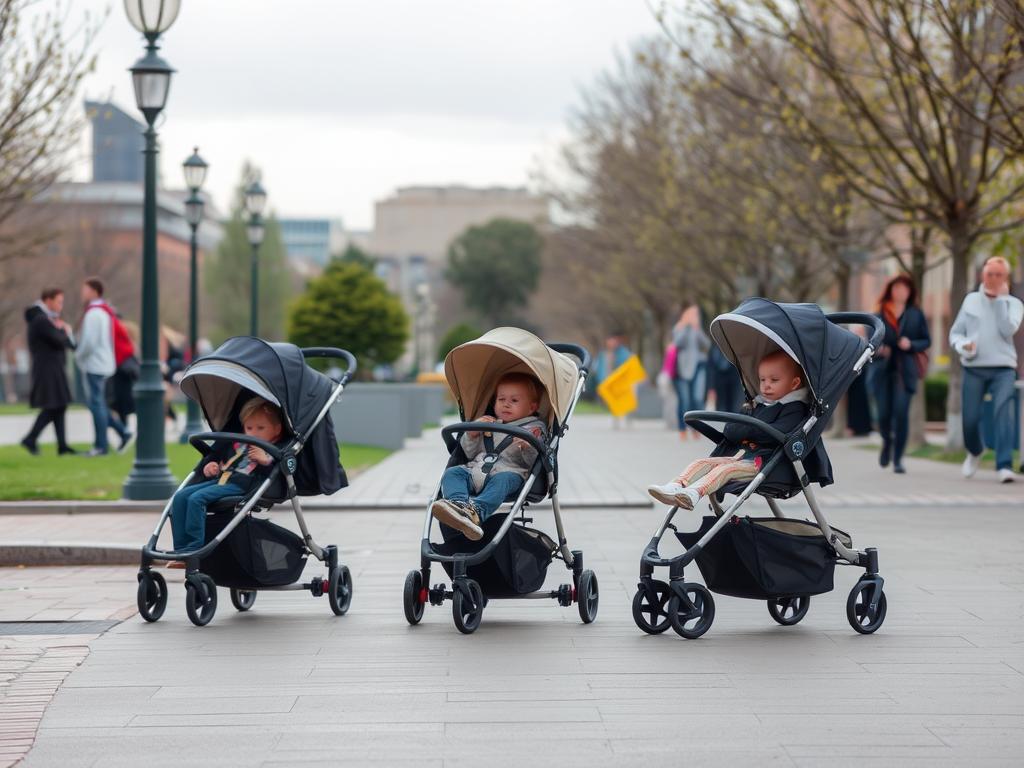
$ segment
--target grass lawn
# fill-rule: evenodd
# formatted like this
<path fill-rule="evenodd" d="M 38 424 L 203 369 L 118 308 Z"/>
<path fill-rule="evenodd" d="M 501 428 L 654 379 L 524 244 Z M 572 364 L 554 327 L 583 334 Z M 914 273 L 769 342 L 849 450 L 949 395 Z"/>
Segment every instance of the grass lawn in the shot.
<path fill-rule="evenodd" d="M 70 499 L 93 500 L 113 500 L 121 498 L 122 485 L 131 468 L 134 458 L 134 449 L 123 455 L 114 454 L 104 457 L 67 456 L 57 457 L 54 444 L 41 445 L 41 456 L 31 456 L 20 446 L 0 446 L 0 500 L 55 500 Z M 340 450 L 343 465 L 350 477 L 380 461 L 392 452 L 387 449 L 360 445 L 342 444 Z M 167 451 L 171 472 L 180 480 L 198 461 L 198 452 L 189 445 L 167 444 Z M 76 449 L 87 451 L 88 445 L 75 445 Z"/>
<path fill-rule="evenodd" d="M 606 407 L 600 401 L 581 400 L 577 404 L 573 413 L 580 415 L 606 415 L 609 413 Z"/>
<path fill-rule="evenodd" d="M 37 413 L 38 409 L 33 408 L 26 403 L 0 403 L 0 416 L 21 415 L 33 415 Z M 68 406 L 69 410 L 75 410 L 84 409 L 83 405 L 75 403 Z"/>
<path fill-rule="evenodd" d="M 926 459 L 958 465 L 963 463 L 966 456 L 966 450 L 961 450 L 949 452 L 943 446 L 930 444 L 907 452 L 907 456 Z M 989 469 L 995 469 L 995 459 L 993 450 L 986 450 L 982 455 L 981 467 Z M 1020 464 L 1021 457 L 1018 451 L 1014 451 L 1013 467 L 1017 468 Z M 879 451 L 880 445 L 866 445 L 860 447 L 875 452 Z"/>

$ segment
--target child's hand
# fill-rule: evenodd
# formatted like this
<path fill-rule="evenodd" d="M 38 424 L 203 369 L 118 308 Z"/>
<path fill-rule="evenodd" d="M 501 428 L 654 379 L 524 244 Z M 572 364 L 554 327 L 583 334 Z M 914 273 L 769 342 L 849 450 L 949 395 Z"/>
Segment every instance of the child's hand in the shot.
<path fill-rule="evenodd" d="M 204 465 L 202 472 L 204 476 L 210 479 L 220 472 L 220 464 L 215 461 L 211 461 Z"/>
<path fill-rule="evenodd" d="M 477 422 L 494 423 L 498 421 L 495 417 L 488 415 L 484 415 L 476 419 Z M 468 432 L 469 437 L 475 438 L 479 437 L 481 433 L 478 431 Z"/>
<path fill-rule="evenodd" d="M 271 457 L 262 449 L 256 446 L 250 445 L 247 450 L 248 458 L 263 466 L 269 465 L 272 461 Z"/>

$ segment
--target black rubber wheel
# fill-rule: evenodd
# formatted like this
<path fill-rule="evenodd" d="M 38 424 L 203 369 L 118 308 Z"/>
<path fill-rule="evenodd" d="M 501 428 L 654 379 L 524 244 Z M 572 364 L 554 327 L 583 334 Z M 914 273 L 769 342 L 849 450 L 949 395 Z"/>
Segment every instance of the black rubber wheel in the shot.
<path fill-rule="evenodd" d="M 137 591 L 137 602 L 138 610 L 142 618 L 148 622 L 155 622 L 161 618 L 166 608 L 168 596 L 166 583 L 162 574 L 148 570 L 139 573 L 138 577 L 139 583 Z"/>
<path fill-rule="evenodd" d="M 328 590 L 327 594 L 330 606 L 335 615 L 341 616 L 346 614 L 350 607 L 353 593 L 353 585 L 351 575 L 347 566 L 340 565 L 330 570 L 328 581 Z"/>
<path fill-rule="evenodd" d="M 887 600 L 884 590 L 880 596 L 873 614 L 870 610 L 869 602 L 873 583 L 865 581 L 861 581 L 854 586 L 849 595 L 847 602 L 847 618 L 852 628 L 860 634 L 872 634 L 883 624 L 887 611 Z"/>
<path fill-rule="evenodd" d="M 599 587 L 597 578 L 592 570 L 584 570 L 580 576 L 577 591 L 577 603 L 580 617 L 584 624 L 592 623 L 596 619 L 599 601 Z"/>
<path fill-rule="evenodd" d="M 810 596 L 798 596 L 769 599 L 767 603 L 769 614 L 779 624 L 785 626 L 791 626 L 800 622 L 806 615 L 809 609 Z"/>
<path fill-rule="evenodd" d="M 461 590 L 456 587 L 453 591 L 453 619 L 458 630 L 464 634 L 473 634 L 481 623 L 485 600 L 481 588 L 477 582 L 471 579 L 466 579 L 465 583 L 469 590 L 472 600 L 472 606 L 467 603 Z"/>
<path fill-rule="evenodd" d="M 671 625 L 667 609 L 667 605 L 671 595 L 669 585 L 662 581 L 652 579 L 651 583 L 656 593 L 658 601 L 657 605 L 651 605 L 646 590 L 639 589 L 634 596 L 632 604 L 632 612 L 635 624 L 643 631 L 653 635 L 660 634 L 669 629 Z"/>
<path fill-rule="evenodd" d="M 668 611 L 670 623 L 675 632 L 686 639 L 695 639 L 703 635 L 710 627 L 713 622 L 715 613 L 715 605 L 711 593 L 702 585 L 695 583 L 687 583 L 683 585 L 685 593 L 693 604 L 695 609 L 694 613 L 687 613 L 682 606 L 679 596 L 673 593 L 669 602 Z"/>
<path fill-rule="evenodd" d="M 217 590 L 212 578 L 204 574 L 199 574 L 196 578 L 199 582 L 198 586 L 192 579 L 186 579 L 186 612 L 191 622 L 197 626 L 204 626 L 212 620 L 217 608 Z"/>
<path fill-rule="evenodd" d="M 403 595 L 403 604 L 405 616 L 410 625 L 415 625 L 419 623 L 423 616 L 426 604 L 421 599 L 421 594 L 423 589 L 421 572 L 417 570 L 412 570 L 406 576 Z"/>
<path fill-rule="evenodd" d="M 254 590 L 242 590 L 230 588 L 230 598 L 233 605 L 238 611 L 243 612 L 247 611 L 253 606 L 258 593 Z"/>

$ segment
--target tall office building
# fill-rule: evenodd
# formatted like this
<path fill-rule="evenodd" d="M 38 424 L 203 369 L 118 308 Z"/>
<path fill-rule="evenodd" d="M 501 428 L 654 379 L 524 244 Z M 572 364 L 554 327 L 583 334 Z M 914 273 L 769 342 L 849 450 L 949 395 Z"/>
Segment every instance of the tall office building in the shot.
<path fill-rule="evenodd" d="M 86 101 L 85 106 L 92 128 L 92 180 L 96 182 L 125 182 L 142 184 L 144 180 L 144 159 L 143 155 L 145 126 L 111 103 Z"/>

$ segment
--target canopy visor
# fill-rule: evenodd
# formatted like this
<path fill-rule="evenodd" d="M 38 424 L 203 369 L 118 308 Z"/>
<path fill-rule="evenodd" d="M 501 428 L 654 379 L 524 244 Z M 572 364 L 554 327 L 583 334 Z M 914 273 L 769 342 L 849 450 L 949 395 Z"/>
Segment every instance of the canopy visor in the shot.
<path fill-rule="evenodd" d="M 738 370 L 748 397 L 752 399 L 760 390 L 758 366 L 762 358 L 767 355 L 781 350 L 801 367 L 803 382 L 809 389 L 813 397 L 817 400 L 817 394 L 807 375 L 802 362 L 788 343 L 769 327 L 758 321 L 740 314 L 726 313 L 715 318 L 711 323 L 710 330 L 712 338 L 726 357 Z"/>
<path fill-rule="evenodd" d="M 277 406 L 283 412 L 286 425 L 291 429 L 290 419 L 276 396 L 271 392 L 262 378 L 243 366 L 225 360 L 198 360 L 190 366 L 180 381 L 180 388 L 185 395 L 200 405 L 213 431 L 221 431 L 232 416 L 232 411 L 241 390 L 245 389 Z"/>

